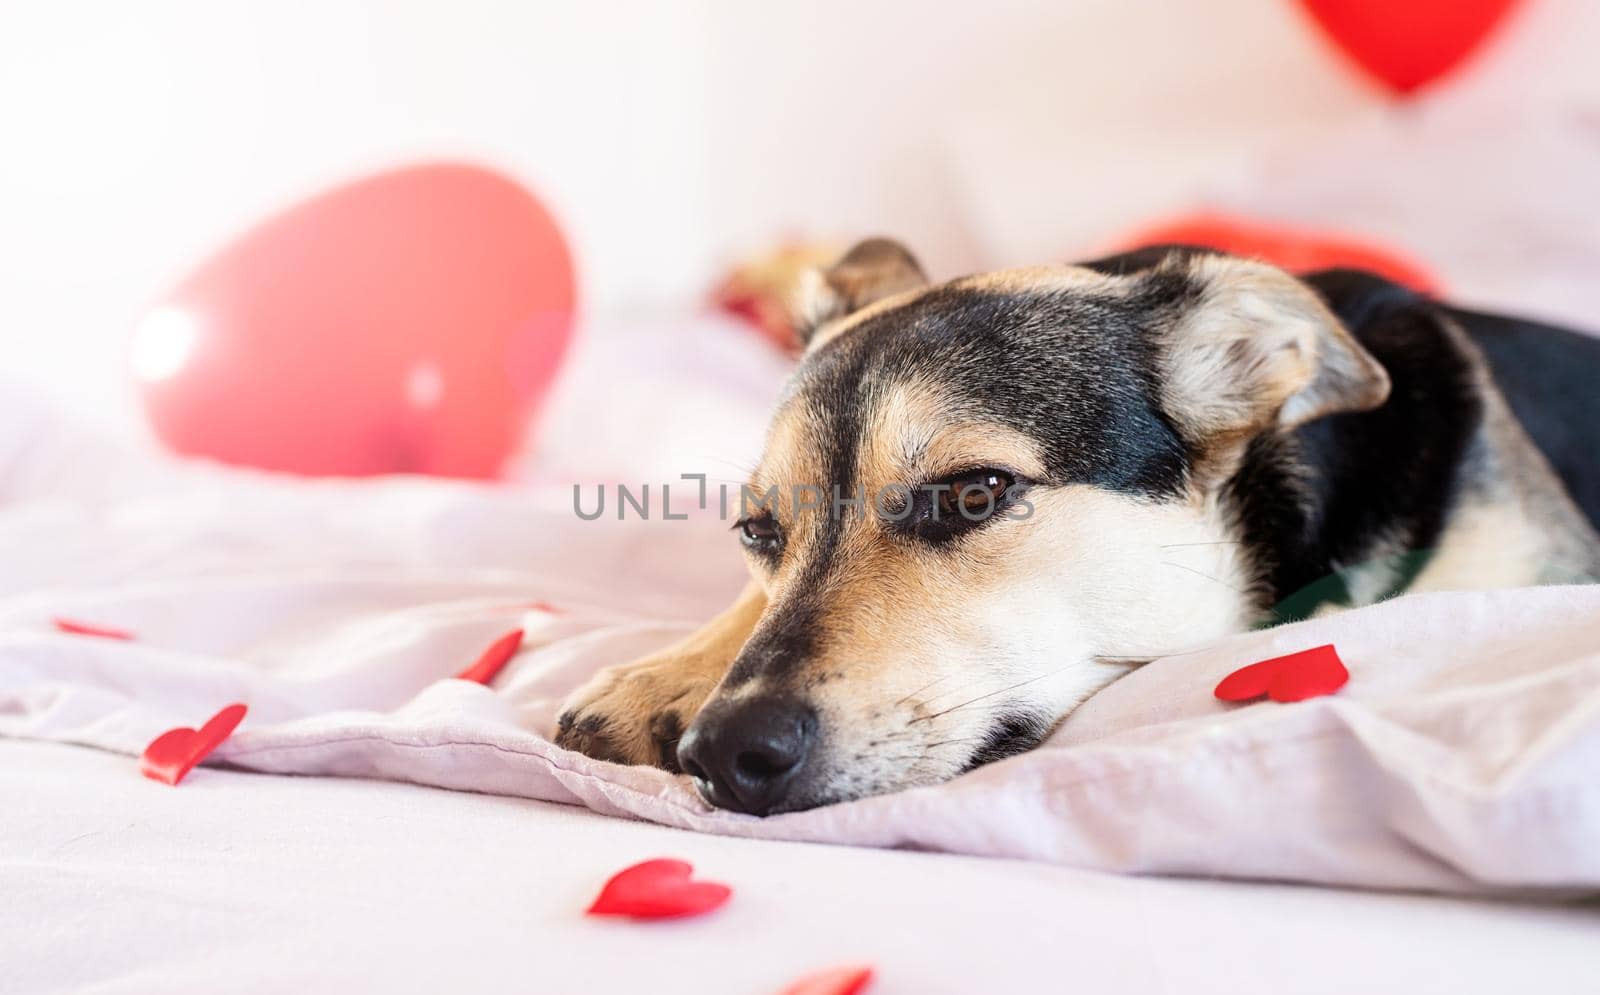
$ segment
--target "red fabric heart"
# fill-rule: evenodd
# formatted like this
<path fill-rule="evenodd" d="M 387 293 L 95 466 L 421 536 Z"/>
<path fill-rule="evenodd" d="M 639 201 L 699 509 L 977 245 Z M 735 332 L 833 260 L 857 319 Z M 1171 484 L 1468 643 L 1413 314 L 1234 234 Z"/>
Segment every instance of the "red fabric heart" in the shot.
<path fill-rule="evenodd" d="M 120 629 L 86 623 L 62 617 L 53 618 L 53 624 L 56 629 L 64 633 L 127 641 L 135 639 L 133 633 Z"/>
<path fill-rule="evenodd" d="M 518 651 L 525 633 L 519 628 L 506 633 L 485 649 L 476 661 L 456 675 L 457 679 L 488 685 Z"/>
<path fill-rule="evenodd" d="M 855 965 L 830 968 L 804 976 L 782 990 L 778 995 L 857 995 L 865 990 L 874 978 L 874 968 L 869 965 Z"/>
<path fill-rule="evenodd" d="M 1221 700 L 1235 702 L 1251 700 L 1265 695 L 1278 702 L 1292 702 L 1334 693 L 1348 681 L 1349 674 L 1332 643 L 1251 664 L 1231 673 L 1216 686 L 1214 695 Z"/>
<path fill-rule="evenodd" d="M 146 777 L 172 785 L 177 784 L 218 746 L 227 739 L 244 718 L 247 711 L 247 705 L 236 703 L 224 707 L 197 730 L 185 727 L 176 728 L 161 734 L 144 749 L 141 762 L 141 771 Z"/>
<path fill-rule="evenodd" d="M 586 913 L 593 916 L 625 916 L 640 919 L 678 918 L 703 914 L 722 906 L 732 894 L 729 886 L 715 882 L 691 880 L 692 865 L 684 861 L 672 859 L 653 859 L 628 867 L 609 879 Z"/>

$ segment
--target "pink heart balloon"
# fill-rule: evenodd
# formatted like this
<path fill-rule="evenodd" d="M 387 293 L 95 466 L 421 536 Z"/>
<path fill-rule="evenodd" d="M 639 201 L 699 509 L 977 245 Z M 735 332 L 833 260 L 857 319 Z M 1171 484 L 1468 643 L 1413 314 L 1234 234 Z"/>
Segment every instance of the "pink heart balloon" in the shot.
<path fill-rule="evenodd" d="M 130 360 L 146 410 L 159 437 L 178 452 L 249 466 L 314 475 L 361 475 L 407 472 L 478 478 L 495 477 L 518 444 L 554 374 L 570 338 L 575 297 L 572 261 L 558 226 L 531 193 L 503 176 L 470 165 L 433 164 L 395 170 L 342 186 L 305 201 L 249 231 L 204 264 L 146 315 L 134 335 Z"/>

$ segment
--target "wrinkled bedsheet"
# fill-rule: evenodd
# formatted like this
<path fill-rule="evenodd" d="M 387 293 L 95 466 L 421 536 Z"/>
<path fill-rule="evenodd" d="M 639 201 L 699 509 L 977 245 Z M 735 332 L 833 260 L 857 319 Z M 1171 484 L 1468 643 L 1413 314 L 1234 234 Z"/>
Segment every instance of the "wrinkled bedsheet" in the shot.
<path fill-rule="evenodd" d="M 572 512 L 569 486 L 485 486 L 430 481 L 308 482 L 217 469 L 140 467 L 138 488 L 117 489 L 101 475 L 75 491 L 12 495 L 0 514 L 0 735 L 83 744 L 133 755 L 165 728 L 199 723 L 228 701 L 248 702 L 251 714 L 212 761 L 250 770 L 379 778 L 555 801 L 710 833 L 1007 856 L 1091 868 L 1462 892 L 1589 891 L 1600 883 L 1600 587 L 1425 595 L 1253 634 L 1142 667 L 1088 702 L 1041 748 L 938 786 L 765 819 L 707 809 L 685 781 L 654 769 L 616 767 L 558 749 L 548 739 L 560 698 L 595 670 L 665 644 L 735 593 L 743 572 L 721 521 L 582 522 Z M 1210 694 L 1219 677 L 1251 661 L 1326 642 L 1336 643 L 1353 676 L 1339 695 L 1293 704 L 1223 705 Z M 525 646 L 491 688 L 450 678 L 496 636 L 515 625 L 527 629 Z M 59 633 L 50 623 L 61 616 L 134 631 L 131 643 Z"/>

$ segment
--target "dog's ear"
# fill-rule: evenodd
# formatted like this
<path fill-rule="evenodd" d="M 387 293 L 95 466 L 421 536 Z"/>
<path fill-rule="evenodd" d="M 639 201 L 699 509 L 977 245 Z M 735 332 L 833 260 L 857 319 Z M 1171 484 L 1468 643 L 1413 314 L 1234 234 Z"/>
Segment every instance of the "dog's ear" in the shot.
<path fill-rule="evenodd" d="M 1308 286 L 1283 271 L 1261 263 L 1220 255 L 1176 257 L 1167 265 L 1184 271 L 1195 295 L 1162 334 L 1163 404 L 1184 433 L 1201 446 L 1242 442 L 1270 428 L 1289 429 L 1331 414 L 1372 410 L 1386 401 L 1391 387 L 1387 373 Z"/>
<path fill-rule="evenodd" d="M 913 255 L 899 243 L 885 238 L 871 238 L 859 243 L 827 269 L 808 271 L 799 283 L 790 307 L 801 342 L 808 345 L 816 330 L 824 325 L 891 295 L 926 285 L 927 279 Z"/>

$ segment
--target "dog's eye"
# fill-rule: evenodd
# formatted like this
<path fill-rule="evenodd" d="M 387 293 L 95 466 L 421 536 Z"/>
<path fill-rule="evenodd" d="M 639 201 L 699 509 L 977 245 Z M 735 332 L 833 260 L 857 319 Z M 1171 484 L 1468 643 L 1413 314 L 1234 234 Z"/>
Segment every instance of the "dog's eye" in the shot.
<path fill-rule="evenodd" d="M 1025 495 L 1029 485 L 1009 471 L 990 467 L 962 471 L 912 489 L 913 503 L 901 516 L 886 514 L 886 520 L 892 531 L 912 535 L 924 541 L 937 544 L 953 541 L 999 518 L 1010 516 L 1019 508 L 1027 506 Z"/>
<path fill-rule="evenodd" d="M 960 519 L 973 523 L 984 521 L 1002 508 L 1008 490 L 1015 482 L 1011 475 L 998 469 L 985 468 L 966 472 L 941 482 L 936 504 L 938 518 Z"/>
<path fill-rule="evenodd" d="M 781 544 L 782 538 L 775 520 L 769 515 L 765 514 L 742 519 L 735 525 L 739 531 L 741 540 L 745 546 L 759 553 L 766 554 L 775 553 Z"/>

